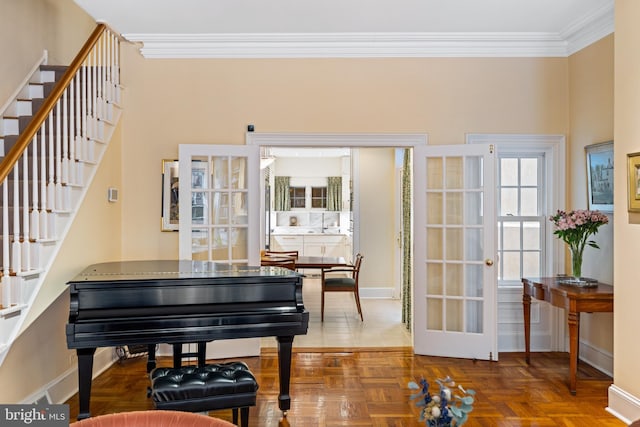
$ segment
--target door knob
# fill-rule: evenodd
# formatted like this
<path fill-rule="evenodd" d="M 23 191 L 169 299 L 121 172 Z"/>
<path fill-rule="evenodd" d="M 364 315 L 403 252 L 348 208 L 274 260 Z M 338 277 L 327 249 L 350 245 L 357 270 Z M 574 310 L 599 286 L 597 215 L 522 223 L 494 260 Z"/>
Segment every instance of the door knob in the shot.
<path fill-rule="evenodd" d="M 485 259 L 485 264 L 488 266 L 492 266 L 494 263 L 495 262 L 491 259 Z"/>

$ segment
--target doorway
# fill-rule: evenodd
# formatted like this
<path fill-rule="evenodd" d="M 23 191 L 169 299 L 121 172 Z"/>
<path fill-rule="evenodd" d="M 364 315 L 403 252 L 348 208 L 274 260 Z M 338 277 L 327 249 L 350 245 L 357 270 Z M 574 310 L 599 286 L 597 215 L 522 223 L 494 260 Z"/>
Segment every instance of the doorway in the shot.
<path fill-rule="evenodd" d="M 398 175 L 396 168 L 396 149 L 426 144 L 426 135 L 365 135 L 269 134 L 247 133 L 247 145 L 260 145 L 263 152 L 268 146 L 271 155 L 263 159 L 262 164 L 272 164 L 277 161 L 277 149 L 314 150 L 321 152 L 330 148 L 347 149 L 352 153 L 349 163 L 349 175 L 353 177 L 349 192 L 354 196 L 347 199 L 350 206 L 348 218 L 348 229 L 352 232 L 351 238 L 352 246 L 350 254 L 363 253 L 364 259 L 361 283 L 370 283 L 361 288 L 361 298 L 379 306 L 386 300 L 392 301 L 395 305 L 394 311 L 401 317 L 401 305 L 397 297 L 397 276 L 402 266 L 392 266 L 400 260 L 396 255 L 398 244 L 398 226 L 396 222 L 398 197 L 395 183 Z M 269 222 L 266 218 L 271 218 L 271 226 L 287 224 L 287 218 L 277 218 L 272 212 L 272 216 L 262 215 L 265 220 L 265 228 Z M 371 347 L 385 345 L 384 340 L 376 339 L 374 335 L 371 340 Z M 381 197 L 380 186 L 389 186 L 388 197 Z M 263 213 L 268 209 L 266 205 L 270 199 L 262 192 Z M 412 339 L 407 330 L 404 344 L 411 345 Z M 376 267 L 386 270 L 387 277 L 376 273 Z M 270 231 L 263 228 L 260 234 L 266 239 Z M 335 340 L 328 340 L 327 346 L 335 346 Z M 384 307 L 376 310 L 385 312 L 389 309 Z M 396 340 L 387 345 L 398 345 Z M 385 243 L 377 244 L 381 238 Z M 369 269 L 370 278 L 365 277 Z M 269 171 L 277 172 L 277 167 Z M 403 328 L 398 328 L 400 336 Z M 378 248 L 385 247 L 386 252 Z M 365 311 L 365 323 L 368 321 Z M 342 220 L 340 226 L 346 225 Z M 328 316 L 325 312 L 325 323 Z M 360 327 L 360 319 L 356 323 Z"/>

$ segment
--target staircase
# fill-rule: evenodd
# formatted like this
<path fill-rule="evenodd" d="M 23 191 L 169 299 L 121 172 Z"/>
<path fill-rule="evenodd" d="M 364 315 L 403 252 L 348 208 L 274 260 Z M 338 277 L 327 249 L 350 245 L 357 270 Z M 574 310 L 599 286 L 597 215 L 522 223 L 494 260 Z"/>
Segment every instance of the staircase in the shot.
<path fill-rule="evenodd" d="M 120 38 L 101 23 L 92 34 L 69 67 L 39 64 L 0 114 L 0 278 L 0 365 L 16 338 L 70 227 L 120 117 L 119 48 Z"/>

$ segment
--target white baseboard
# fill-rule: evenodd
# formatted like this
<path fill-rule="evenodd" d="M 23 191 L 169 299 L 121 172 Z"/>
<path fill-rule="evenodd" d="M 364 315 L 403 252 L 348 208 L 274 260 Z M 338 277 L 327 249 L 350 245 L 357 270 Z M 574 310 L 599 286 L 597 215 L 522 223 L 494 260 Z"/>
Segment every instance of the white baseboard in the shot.
<path fill-rule="evenodd" d="M 385 287 L 383 288 L 360 288 L 359 291 L 360 297 L 363 299 L 367 298 L 374 299 L 393 299 L 393 293 L 394 289 L 390 287 Z"/>
<path fill-rule="evenodd" d="M 592 345 L 588 341 L 580 340 L 579 345 L 579 358 L 594 367 L 613 378 L 613 356 L 612 354 Z"/>
<path fill-rule="evenodd" d="M 206 343 L 206 360 L 258 356 L 260 355 L 260 338 L 246 338 L 242 339 L 238 339 L 218 340 Z M 156 357 L 165 356 L 173 357 L 173 346 L 168 344 L 160 344 L 156 352 Z M 195 343 L 183 344 L 183 353 L 190 352 L 195 352 L 197 348 Z M 196 358 L 186 358 L 183 360 L 192 361 L 197 359 Z"/>
<path fill-rule="evenodd" d="M 632 421 L 640 419 L 640 399 L 627 392 L 614 384 L 609 387 L 608 394 L 608 405 L 606 409 L 607 411 L 629 425 Z"/>

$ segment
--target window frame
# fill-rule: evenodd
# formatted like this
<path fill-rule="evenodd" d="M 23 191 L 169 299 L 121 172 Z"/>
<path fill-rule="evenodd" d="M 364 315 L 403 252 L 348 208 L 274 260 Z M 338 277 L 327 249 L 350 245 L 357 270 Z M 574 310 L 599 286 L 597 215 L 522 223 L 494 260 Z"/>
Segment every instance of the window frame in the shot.
<path fill-rule="evenodd" d="M 499 156 L 505 154 L 520 154 L 525 153 L 532 154 L 543 153 L 545 157 L 544 182 L 553 184 L 547 184 L 544 199 L 544 214 L 546 218 L 554 214 L 560 207 L 565 205 L 565 192 L 566 180 L 565 176 L 566 160 L 566 141 L 563 135 L 503 134 L 466 134 L 466 144 L 492 144 Z M 564 247 L 559 239 L 553 238 L 553 227 L 545 226 L 544 237 L 545 245 L 544 263 L 545 267 L 542 273 L 545 276 L 552 276 L 565 270 Z M 521 288 L 521 282 L 516 287 Z"/>
<path fill-rule="evenodd" d="M 310 209 L 322 209 L 326 210 L 327 206 L 327 194 L 328 190 L 327 186 L 313 186 L 313 184 L 310 188 Z M 314 195 L 314 190 L 320 190 L 321 193 L 319 197 Z M 314 206 L 314 201 L 320 201 L 320 206 Z"/>
<path fill-rule="evenodd" d="M 544 276 L 546 271 L 546 254 L 548 246 L 545 238 L 547 225 L 546 200 L 544 196 L 547 192 L 546 177 L 545 173 L 546 157 L 544 153 L 518 152 L 520 153 L 499 153 L 497 157 L 497 189 L 498 195 L 497 200 L 498 206 L 497 210 L 498 232 L 498 257 L 501 261 L 505 259 L 505 253 L 519 253 L 519 272 L 516 279 L 504 279 L 504 263 L 499 261 L 498 287 L 521 287 L 521 277 L 532 276 L 524 272 L 525 263 L 524 258 L 526 253 L 539 252 L 539 270 L 534 276 Z M 537 188 L 537 215 L 522 215 L 522 189 Z M 533 250 L 524 248 L 524 225 L 528 222 L 534 222 L 539 224 L 539 249 Z M 502 185 L 502 159 L 517 159 L 517 185 Z M 514 222 L 519 224 L 519 238 L 520 244 L 518 249 L 505 249 L 504 240 L 504 224 Z M 537 159 L 537 181 L 535 186 L 522 184 L 522 159 Z M 517 190 L 517 213 L 506 213 L 502 211 L 502 197 L 501 189 L 512 188 Z"/>
<path fill-rule="evenodd" d="M 306 186 L 297 186 L 289 185 L 290 210 L 302 209 L 306 209 L 307 199 L 306 195 L 307 191 Z M 299 202 L 301 199 L 303 203 L 303 206 L 297 206 L 295 202 Z M 302 189 L 302 196 L 294 194 L 297 192 L 300 192 Z"/>

